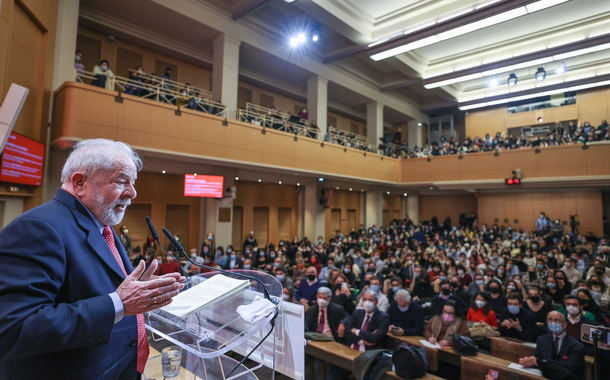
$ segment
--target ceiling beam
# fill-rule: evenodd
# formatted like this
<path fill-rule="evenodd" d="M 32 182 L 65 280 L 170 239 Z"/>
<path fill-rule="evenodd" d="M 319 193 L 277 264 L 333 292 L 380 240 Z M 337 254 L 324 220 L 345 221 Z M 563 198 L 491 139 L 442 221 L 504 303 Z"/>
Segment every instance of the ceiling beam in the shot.
<path fill-rule="evenodd" d="M 368 51 L 370 55 L 380 53 L 388 50 L 397 47 L 453 29 L 517 8 L 534 2 L 538 0 L 512 0 L 497 3 L 489 6 L 449 20 L 398 38 L 391 39 L 387 41 L 372 47 L 365 45 L 354 47 L 353 52 L 343 51 L 332 53 L 324 57 L 323 63 L 329 63 L 363 51 Z"/>
<path fill-rule="evenodd" d="M 237 20 L 242 17 L 243 17 L 252 12 L 259 9 L 271 1 L 272 0 L 256 0 L 254 1 L 246 3 L 243 7 L 242 7 L 238 9 L 231 14 L 231 16 L 233 20 Z"/>
<path fill-rule="evenodd" d="M 491 63 L 460 70 L 437 76 L 424 79 L 406 79 L 398 82 L 392 83 L 382 87 L 381 92 L 390 91 L 419 84 L 425 85 L 438 82 L 500 68 L 540 59 L 573 51 L 600 45 L 610 43 L 610 35 L 605 35 L 576 42 L 519 56 Z"/>

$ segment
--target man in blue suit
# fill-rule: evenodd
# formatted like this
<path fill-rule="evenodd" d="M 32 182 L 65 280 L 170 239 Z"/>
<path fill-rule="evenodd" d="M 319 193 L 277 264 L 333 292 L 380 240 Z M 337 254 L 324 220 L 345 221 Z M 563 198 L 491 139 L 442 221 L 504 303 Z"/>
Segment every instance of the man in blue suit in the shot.
<path fill-rule="evenodd" d="M 0 233 L 0 379 L 138 379 L 143 372 L 148 354 L 148 343 L 141 314 L 167 305 L 183 286 L 179 273 L 153 278 L 156 262 L 146 272 L 143 261 L 134 270 L 118 237 L 110 226 L 120 224 L 126 208 L 136 196 L 134 184 L 142 163 L 140 158 L 127 144 L 101 139 L 78 142 L 62 169 L 62 185 L 51 201 L 21 215 Z"/>
<path fill-rule="evenodd" d="M 566 334 L 567 323 L 564 315 L 556 311 L 550 311 L 547 317 L 547 323 L 550 333 L 539 337 L 536 342 L 536 349 L 533 356 L 519 359 L 519 363 L 527 368 L 534 366 L 542 366 L 544 362 L 558 364 L 565 368 L 578 377 L 584 377 L 584 367 L 585 347 L 577 340 Z"/>

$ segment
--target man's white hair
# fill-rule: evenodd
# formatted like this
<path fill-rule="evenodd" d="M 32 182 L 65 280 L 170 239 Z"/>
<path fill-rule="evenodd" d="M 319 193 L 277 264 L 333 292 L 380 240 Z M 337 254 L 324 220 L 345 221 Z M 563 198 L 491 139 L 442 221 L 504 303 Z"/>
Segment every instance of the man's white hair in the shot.
<path fill-rule="evenodd" d="M 399 289 L 394 296 L 394 300 L 402 300 L 408 303 L 411 299 L 411 295 L 410 294 L 407 290 L 403 289 Z"/>
<path fill-rule="evenodd" d="M 126 156 L 132 161 L 138 172 L 143 168 L 143 162 L 141 158 L 128 144 L 121 142 L 108 139 L 91 139 L 78 142 L 64 164 L 61 175 L 61 182 L 66 183 L 70 182 L 73 174 L 80 171 L 90 178 L 101 172 L 111 171 L 117 164 L 117 159 L 121 156 Z"/>

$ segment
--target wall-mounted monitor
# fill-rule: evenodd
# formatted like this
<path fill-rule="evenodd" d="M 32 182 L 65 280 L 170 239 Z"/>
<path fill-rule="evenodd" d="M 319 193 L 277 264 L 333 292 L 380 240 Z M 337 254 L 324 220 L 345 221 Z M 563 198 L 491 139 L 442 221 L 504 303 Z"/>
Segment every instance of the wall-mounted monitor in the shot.
<path fill-rule="evenodd" d="M 186 174 L 185 178 L 184 195 L 190 197 L 223 198 L 224 184 L 224 176 L 215 176 L 192 174 Z"/>
<path fill-rule="evenodd" d="M 0 181 L 23 185 L 40 186 L 42 185 L 43 168 L 44 164 L 45 148 L 44 144 L 16 133 L 12 132 L 9 137 L 1 156 L 0 169 Z"/>

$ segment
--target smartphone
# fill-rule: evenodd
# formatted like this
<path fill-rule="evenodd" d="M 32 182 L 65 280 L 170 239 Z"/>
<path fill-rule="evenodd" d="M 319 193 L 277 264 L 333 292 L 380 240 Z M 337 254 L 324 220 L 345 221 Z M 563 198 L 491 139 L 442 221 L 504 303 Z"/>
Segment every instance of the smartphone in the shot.
<path fill-rule="evenodd" d="M 347 283 L 343 282 L 341 285 L 341 288 L 344 290 L 348 288 Z"/>

